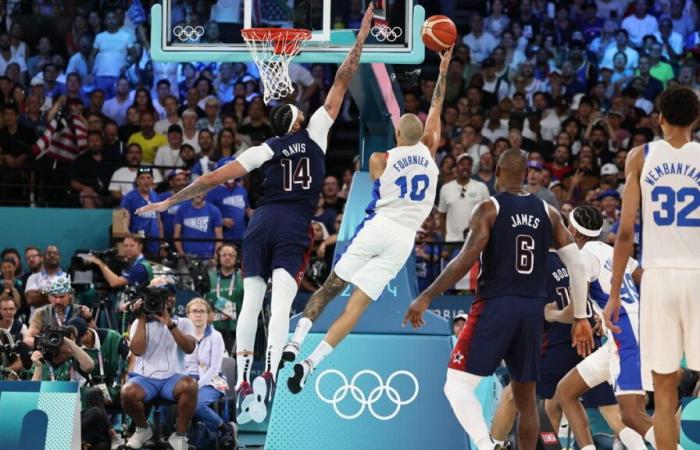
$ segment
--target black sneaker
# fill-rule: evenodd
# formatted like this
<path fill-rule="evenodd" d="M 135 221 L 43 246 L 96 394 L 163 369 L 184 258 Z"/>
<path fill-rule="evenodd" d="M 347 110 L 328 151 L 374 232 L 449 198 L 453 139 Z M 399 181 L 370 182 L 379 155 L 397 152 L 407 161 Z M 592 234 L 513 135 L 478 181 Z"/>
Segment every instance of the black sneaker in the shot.
<path fill-rule="evenodd" d="M 282 355 L 282 360 L 288 362 L 293 362 L 299 354 L 300 349 L 300 345 L 293 341 L 289 341 L 286 345 L 283 350 Z"/>
<path fill-rule="evenodd" d="M 236 430 L 234 422 L 224 422 L 219 431 L 219 439 L 220 447 L 224 449 L 234 449 L 237 447 Z"/>
<path fill-rule="evenodd" d="M 300 392 L 303 388 L 308 378 L 312 371 L 310 363 L 305 360 L 299 364 L 295 364 L 293 368 L 294 373 L 293 376 L 289 377 L 287 383 L 289 389 L 292 394 L 296 394 Z"/>

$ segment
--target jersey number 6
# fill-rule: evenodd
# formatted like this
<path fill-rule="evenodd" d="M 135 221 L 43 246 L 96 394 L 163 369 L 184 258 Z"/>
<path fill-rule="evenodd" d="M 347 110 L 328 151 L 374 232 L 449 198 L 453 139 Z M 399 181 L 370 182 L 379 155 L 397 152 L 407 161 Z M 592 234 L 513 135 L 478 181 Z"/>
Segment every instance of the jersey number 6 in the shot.
<path fill-rule="evenodd" d="M 425 193 L 429 185 L 429 179 L 427 175 L 423 174 L 415 175 L 411 180 L 411 191 L 409 196 L 412 201 L 422 201 L 425 197 Z M 400 187 L 400 193 L 399 198 L 404 198 L 408 191 L 407 176 L 401 176 L 395 182 L 395 184 Z"/>

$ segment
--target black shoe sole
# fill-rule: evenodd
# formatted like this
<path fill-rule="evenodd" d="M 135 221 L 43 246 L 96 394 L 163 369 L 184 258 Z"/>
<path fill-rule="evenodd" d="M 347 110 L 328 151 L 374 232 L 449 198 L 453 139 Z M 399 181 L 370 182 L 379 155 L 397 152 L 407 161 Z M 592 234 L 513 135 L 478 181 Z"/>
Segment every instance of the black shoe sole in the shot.
<path fill-rule="evenodd" d="M 292 394 L 298 394 L 302 389 L 300 384 L 304 374 L 303 366 L 300 364 L 295 364 L 293 368 L 294 374 L 293 376 L 288 378 L 287 385 L 289 389 Z"/>
<path fill-rule="evenodd" d="M 295 361 L 296 357 L 296 356 L 294 353 L 286 351 L 288 352 L 282 352 L 282 360 L 287 362 L 291 362 Z"/>

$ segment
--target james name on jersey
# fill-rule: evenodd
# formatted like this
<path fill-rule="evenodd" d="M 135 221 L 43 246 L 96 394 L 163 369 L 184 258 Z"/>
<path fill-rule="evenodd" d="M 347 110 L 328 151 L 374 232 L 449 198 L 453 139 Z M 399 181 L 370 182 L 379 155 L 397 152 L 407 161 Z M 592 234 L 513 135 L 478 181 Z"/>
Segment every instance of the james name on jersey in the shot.
<path fill-rule="evenodd" d="M 540 219 L 529 214 L 516 214 L 511 216 L 512 227 L 515 228 L 519 226 L 528 226 L 534 229 L 538 228 L 540 221 Z"/>

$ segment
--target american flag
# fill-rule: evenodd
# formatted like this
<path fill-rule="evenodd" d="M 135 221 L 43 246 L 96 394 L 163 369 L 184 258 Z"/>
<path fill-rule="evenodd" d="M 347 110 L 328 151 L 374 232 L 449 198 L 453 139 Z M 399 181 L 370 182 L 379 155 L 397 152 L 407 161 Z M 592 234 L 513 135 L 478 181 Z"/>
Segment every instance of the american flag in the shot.
<path fill-rule="evenodd" d="M 84 118 L 77 115 L 72 115 L 67 117 L 54 118 L 49 125 L 42 136 L 37 140 L 32 149 L 37 160 L 45 156 L 60 161 L 73 161 L 87 149 L 87 126 Z"/>

